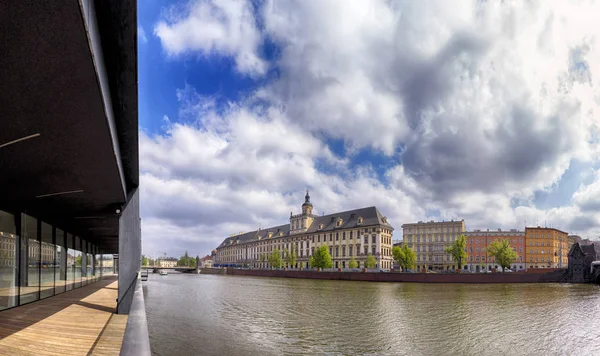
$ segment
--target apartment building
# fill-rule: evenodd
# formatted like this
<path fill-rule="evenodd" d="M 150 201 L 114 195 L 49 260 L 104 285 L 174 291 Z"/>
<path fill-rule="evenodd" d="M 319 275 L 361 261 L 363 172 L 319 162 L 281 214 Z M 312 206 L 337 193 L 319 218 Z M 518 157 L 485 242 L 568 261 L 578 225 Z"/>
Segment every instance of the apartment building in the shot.
<path fill-rule="evenodd" d="M 451 245 L 462 234 L 466 231 L 465 219 L 458 221 L 447 221 L 437 222 L 433 221 L 425 222 L 421 221 L 402 225 L 403 233 L 403 242 L 415 251 L 417 256 L 416 269 L 420 271 L 423 270 L 448 271 L 457 269 L 455 263 L 450 255 L 445 252 L 445 249 Z"/>
<path fill-rule="evenodd" d="M 487 229 L 486 231 L 478 230 L 470 231 L 464 233 L 467 241 L 467 263 L 462 267 L 466 270 L 478 272 L 485 270 L 490 270 L 501 267 L 495 261 L 494 257 L 490 256 L 488 252 L 488 247 L 495 241 L 508 239 L 511 246 L 518 256 L 511 266 L 512 271 L 520 271 L 525 270 L 525 232 L 514 229 L 503 231 L 499 229 L 496 231 Z"/>

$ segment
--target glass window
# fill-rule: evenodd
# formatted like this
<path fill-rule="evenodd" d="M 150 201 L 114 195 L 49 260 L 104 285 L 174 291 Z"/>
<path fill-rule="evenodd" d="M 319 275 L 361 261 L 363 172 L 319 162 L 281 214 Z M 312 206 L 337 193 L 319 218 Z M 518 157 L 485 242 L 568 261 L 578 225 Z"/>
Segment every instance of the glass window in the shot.
<path fill-rule="evenodd" d="M 75 271 L 75 263 L 76 255 L 74 247 L 74 239 L 72 234 L 66 233 L 67 255 L 67 260 L 66 264 L 67 268 L 66 283 L 66 290 L 68 291 L 74 289 Z"/>
<path fill-rule="evenodd" d="M 21 233 L 22 231 L 21 242 L 20 279 L 20 305 L 28 303 L 39 299 L 40 271 L 40 242 L 38 239 L 38 230 L 37 219 L 25 214 L 21 214 Z"/>
<path fill-rule="evenodd" d="M 18 241 L 19 237 L 16 233 L 16 225 L 15 216 L 9 213 L 0 210 L 0 310 L 16 306 L 17 304 L 18 287 L 17 282 L 17 268 L 19 260 L 18 247 Z"/>
<path fill-rule="evenodd" d="M 65 292 L 67 276 L 67 265 L 66 242 L 65 235 L 64 231 L 57 228 L 55 231 L 56 264 L 56 266 L 54 269 L 55 275 L 55 294 Z"/>
<path fill-rule="evenodd" d="M 41 228 L 41 259 L 40 282 L 40 298 L 46 298 L 54 295 L 55 261 L 55 256 L 56 250 L 53 241 L 53 230 L 52 226 L 42 221 Z"/>

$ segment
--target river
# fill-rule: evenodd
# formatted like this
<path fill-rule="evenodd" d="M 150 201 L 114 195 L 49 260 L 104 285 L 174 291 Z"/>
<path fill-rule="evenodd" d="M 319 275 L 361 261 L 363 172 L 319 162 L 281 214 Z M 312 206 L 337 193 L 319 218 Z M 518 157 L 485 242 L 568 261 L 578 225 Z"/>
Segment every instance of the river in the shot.
<path fill-rule="evenodd" d="M 151 274 L 148 281 L 143 283 L 151 344 L 153 355 L 460 355 L 600 355 L 600 287 L 596 285 L 535 284 L 426 284 L 361 282 L 181 274 L 162 276 Z"/>

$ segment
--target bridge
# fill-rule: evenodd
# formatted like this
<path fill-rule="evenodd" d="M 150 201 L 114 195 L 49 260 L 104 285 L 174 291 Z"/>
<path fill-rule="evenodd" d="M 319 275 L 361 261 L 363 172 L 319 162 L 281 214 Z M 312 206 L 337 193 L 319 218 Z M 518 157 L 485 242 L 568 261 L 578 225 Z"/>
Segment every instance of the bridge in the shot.
<path fill-rule="evenodd" d="M 172 267 L 152 266 L 143 266 L 142 269 L 146 269 L 151 270 L 155 273 L 157 273 L 159 269 L 160 270 L 171 270 L 178 271 L 184 273 L 191 273 L 196 271 L 196 267 L 194 266 L 176 266 Z"/>

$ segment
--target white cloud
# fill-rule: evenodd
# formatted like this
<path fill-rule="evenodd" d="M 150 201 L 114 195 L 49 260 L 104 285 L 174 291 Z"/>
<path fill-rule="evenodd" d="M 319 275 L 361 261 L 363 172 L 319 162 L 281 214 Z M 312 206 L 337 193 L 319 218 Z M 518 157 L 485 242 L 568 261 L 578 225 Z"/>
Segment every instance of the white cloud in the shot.
<path fill-rule="evenodd" d="M 206 56 L 213 53 L 234 58 L 237 70 L 241 73 L 254 76 L 264 74 L 267 69 L 267 64 L 261 57 L 259 51 L 262 45 L 262 38 L 257 28 L 250 3 L 245 1 L 225 0 L 212 0 L 208 1 L 191 1 L 184 6 L 171 7 L 165 19 L 158 22 L 154 28 L 154 32 L 160 39 L 163 47 L 170 56 L 176 56 L 184 54 L 197 52 Z"/>

